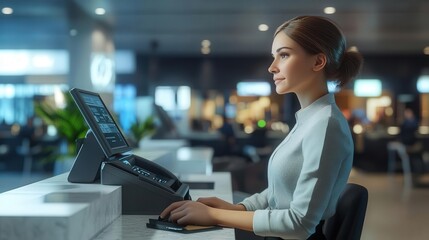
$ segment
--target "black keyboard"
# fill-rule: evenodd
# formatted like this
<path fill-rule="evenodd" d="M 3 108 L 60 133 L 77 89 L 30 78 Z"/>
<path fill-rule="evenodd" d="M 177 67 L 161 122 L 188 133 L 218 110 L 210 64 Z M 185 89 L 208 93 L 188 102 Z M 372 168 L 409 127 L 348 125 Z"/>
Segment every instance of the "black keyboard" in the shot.
<path fill-rule="evenodd" d="M 132 165 L 132 170 L 142 175 L 146 176 L 150 176 L 151 174 L 151 173 L 147 171 L 140 167 L 134 165 L 133 167 Z"/>
<path fill-rule="evenodd" d="M 134 164 L 135 160 L 133 155 L 128 155 L 120 159 L 123 163 L 131 167 L 132 171 L 133 171 L 140 175 L 144 177 L 149 178 L 160 183 L 164 183 L 165 184 L 169 181 L 157 176 L 157 175 L 138 166 Z"/>

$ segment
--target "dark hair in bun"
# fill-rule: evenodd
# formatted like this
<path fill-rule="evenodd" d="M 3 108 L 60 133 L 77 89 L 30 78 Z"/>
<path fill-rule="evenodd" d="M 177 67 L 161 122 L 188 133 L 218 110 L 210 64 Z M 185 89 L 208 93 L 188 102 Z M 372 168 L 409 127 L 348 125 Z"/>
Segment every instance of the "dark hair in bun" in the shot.
<path fill-rule="evenodd" d="M 322 53 L 326 55 L 327 61 L 325 68 L 325 73 L 328 80 L 336 80 L 340 86 L 343 86 L 358 74 L 363 63 L 363 59 L 361 54 L 355 51 L 346 51 L 346 41 L 344 35 L 336 24 L 327 18 L 316 16 L 299 16 L 288 21 L 279 26 L 276 31 L 274 37 L 280 32 L 284 32 L 289 37 L 300 45 L 310 54 L 317 54 Z"/>

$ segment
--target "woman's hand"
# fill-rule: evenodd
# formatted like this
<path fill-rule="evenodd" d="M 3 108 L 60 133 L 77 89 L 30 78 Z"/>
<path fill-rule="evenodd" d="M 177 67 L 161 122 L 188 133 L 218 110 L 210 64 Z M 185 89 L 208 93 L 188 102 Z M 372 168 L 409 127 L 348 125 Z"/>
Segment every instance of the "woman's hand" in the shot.
<path fill-rule="evenodd" d="M 160 215 L 161 218 L 169 217 L 169 221 L 176 222 L 181 225 L 189 225 L 189 224 L 206 226 L 207 225 L 217 225 L 214 217 L 214 213 L 215 209 L 199 202 L 189 201 L 183 201 L 175 202 L 168 206 Z"/>
<path fill-rule="evenodd" d="M 171 203 L 160 215 L 161 218 L 169 218 L 170 221 L 175 222 L 181 225 L 189 225 L 189 224 L 205 226 L 216 225 L 227 227 L 242 229 L 248 231 L 253 231 L 253 223 L 254 211 L 240 211 L 234 210 L 234 211 L 223 209 L 215 208 L 204 204 L 200 201 L 204 201 L 219 206 L 225 205 L 226 206 L 235 206 L 234 208 L 246 209 L 241 205 L 235 205 L 227 203 L 225 201 L 215 198 L 208 198 L 211 200 L 203 199 L 199 199 L 199 201 L 183 201 Z"/>
<path fill-rule="evenodd" d="M 202 203 L 210 207 L 228 210 L 244 211 L 246 210 L 244 206 L 240 204 L 232 204 L 216 197 L 209 197 L 205 198 L 200 198 L 196 201 Z"/>

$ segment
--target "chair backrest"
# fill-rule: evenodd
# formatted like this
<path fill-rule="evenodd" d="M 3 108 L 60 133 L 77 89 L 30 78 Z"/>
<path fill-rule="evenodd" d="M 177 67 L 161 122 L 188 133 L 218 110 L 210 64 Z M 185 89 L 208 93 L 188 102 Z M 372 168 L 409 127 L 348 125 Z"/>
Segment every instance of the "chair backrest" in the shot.
<path fill-rule="evenodd" d="M 336 213 L 330 218 L 325 221 L 324 228 L 324 233 L 328 240 L 359 240 L 361 236 L 368 200 L 368 192 L 366 188 L 358 184 L 348 183 L 340 196 L 337 204 Z"/>

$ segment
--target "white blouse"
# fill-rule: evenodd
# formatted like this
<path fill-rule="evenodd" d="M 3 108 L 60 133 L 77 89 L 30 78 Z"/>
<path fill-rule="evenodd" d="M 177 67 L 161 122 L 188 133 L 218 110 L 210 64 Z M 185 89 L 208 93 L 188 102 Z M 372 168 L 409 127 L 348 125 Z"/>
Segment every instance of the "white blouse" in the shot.
<path fill-rule="evenodd" d="M 322 220 L 334 215 L 337 201 L 348 180 L 352 165 L 354 145 L 347 121 L 335 103 L 334 94 L 327 94 L 303 109 L 299 110 L 296 114 L 297 123 L 287 136 L 272 153 L 268 166 L 268 186 L 265 190 L 246 199 L 241 202 L 248 211 L 255 211 L 253 222 L 253 227 L 255 235 L 278 237 L 286 239 L 305 239 L 315 232 L 315 227 Z"/>

